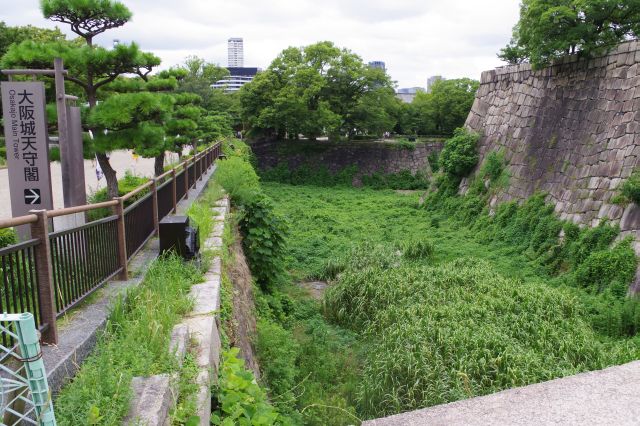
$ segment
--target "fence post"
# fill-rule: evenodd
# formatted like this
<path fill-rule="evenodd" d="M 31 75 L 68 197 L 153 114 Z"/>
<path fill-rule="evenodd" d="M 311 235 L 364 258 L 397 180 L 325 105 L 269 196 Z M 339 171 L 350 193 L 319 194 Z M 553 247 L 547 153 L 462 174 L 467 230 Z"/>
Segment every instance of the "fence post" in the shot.
<path fill-rule="evenodd" d="M 199 165 L 200 173 L 200 181 L 202 181 L 205 170 L 204 164 L 205 154 L 203 153 L 198 161 Z"/>
<path fill-rule="evenodd" d="M 154 225 L 155 235 L 159 235 L 159 215 L 158 202 L 157 183 L 157 179 L 153 177 L 151 186 L 152 194 L 152 199 L 153 221 Z"/>
<path fill-rule="evenodd" d="M 48 324 L 47 329 L 43 332 L 42 337 L 43 342 L 57 345 L 58 339 L 56 316 L 55 294 L 52 270 L 50 243 L 48 233 L 48 219 L 46 210 L 33 210 L 29 213 L 37 215 L 37 221 L 31 224 L 31 238 L 40 240 L 38 245 L 34 246 L 34 251 L 38 283 L 39 301 L 41 317 L 41 324 Z"/>
<path fill-rule="evenodd" d="M 116 197 L 115 200 L 119 203 L 114 206 L 114 213 L 118 216 L 117 223 L 117 233 L 118 255 L 119 264 L 122 269 L 118 276 L 118 279 L 123 281 L 128 280 L 127 250 L 126 247 L 126 236 L 124 212 L 124 201 L 122 197 Z"/>
<path fill-rule="evenodd" d="M 183 163 L 184 173 L 185 178 L 184 180 L 185 194 L 184 199 L 188 199 L 189 198 L 188 194 L 189 190 L 189 161 L 188 159 Z"/>
<path fill-rule="evenodd" d="M 174 167 L 171 174 L 172 178 L 172 196 L 173 214 L 177 213 L 177 192 L 176 171 Z"/>

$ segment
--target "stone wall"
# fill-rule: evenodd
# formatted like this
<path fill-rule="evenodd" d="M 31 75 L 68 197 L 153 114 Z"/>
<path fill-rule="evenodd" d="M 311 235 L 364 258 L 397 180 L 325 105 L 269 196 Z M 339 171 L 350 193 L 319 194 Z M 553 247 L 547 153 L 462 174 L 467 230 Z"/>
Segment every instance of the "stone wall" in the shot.
<path fill-rule="evenodd" d="M 640 42 L 629 42 L 621 45 L 606 56 L 588 60 L 570 56 L 560 63 L 546 69 L 534 70 L 527 64 L 500 68 L 482 73 L 481 84 L 466 123 L 468 128 L 481 132 L 480 148 L 481 160 L 491 151 L 503 150 L 511 174 L 509 187 L 492 200 L 492 204 L 511 199 L 523 200 L 539 190 L 548 193 L 548 200 L 555 204 L 557 213 L 563 218 L 592 227 L 605 217 L 620 224 L 624 234 L 638 234 L 640 229 L 640 210 L 636 205 L 620 206 L 611 203 L 611 198 L 618 193 L 619 186 L 632 172 L 638 164 L 640 155 Z M 464 192 L 467 181 L 461 185 Z"/>
<path fill-rule="evenodd" d="M 370 141 L 358 141 L 334 143 L 326 141 L 260 141 L 251 144 L 251 148 L 256 156 L 259 169 L 266 170 L 273 168 L 282 163 L 286 163 L 291 171 L 304 165 L 319 166 L 324 166 L 332 173 L 336 173 L 350 166 L 357 166 L 356 183 L 362 175 L 370 175 L 376 172 L 386 174 L 396 173 L 404 170 L 408 170 L 413 173 L 420 171 L 430 171 L 428 164 L 428 158 L 431 153 L 442 150 L 443 142 L 435 139 L 428 142 L 417 142 L 414 149 L 404 148 L 390 142 Z"/>

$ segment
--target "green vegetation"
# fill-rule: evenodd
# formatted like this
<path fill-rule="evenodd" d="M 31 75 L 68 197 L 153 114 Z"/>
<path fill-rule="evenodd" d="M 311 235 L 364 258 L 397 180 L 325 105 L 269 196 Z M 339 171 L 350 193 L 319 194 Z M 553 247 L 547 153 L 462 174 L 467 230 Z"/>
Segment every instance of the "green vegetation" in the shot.
<path fill-rule="evenodd" d="M 622 185 L 620 188 L 620 196 L 624 197 L 625 201 L 630 201 L 640 206 L 640 171 L 635 171 Z"/>
<path fill-rule="evenodd" d="M 218 406 L 212 407 L 211 424 L 216 425 L 244 425 L 261 426 L 289 424 L 288 420 L 279 414 L 268 401 L 265 391 L 259 387 L 252 373 L 244 368 L 244 361 L 238 357 L 239 350 L 234 348 L 223 353 L 219 382 L 215 389 Z"/>
<path fill-rule="evenodd" d="M 95 424 L 115 425 L 121 423 L 128 410 L 131 395 L 130 382 L 133 377 L 176 372 L 178 368 L 176 359 L 169 351 L 169 341 L 172 328 L 192 307 L 189 292 L 191 285 L 202 280 L 202 274 L 195 266 L 175 257 L 164 257 L 153 262 L 141 284 L 127 292 L 126 297 L 121 297 L 114 306 L 104 332 L 100 337 L 95 350 L 87 359 L 73 381 L 63 388 L 56 402 L 56 419 L 62 425 Z"/>
<path fill-rule="evenodd" d="M 60 154 L 60 148 L 56 146 L 49 149 L 49 158 L 50 162 L 60 162 L 61 159 Z"/>
<path fill-rule="evenodd" d="M 130 171 L 126 171 L 124 177 L 118 180 L 118 196 L 122 196 L 132 191 L 142 185 L 148 182 L 149 179 L 139 176 L 134 175 Z M 107 201 L 111 199 L 108 194 L 108 188 L 103 188 L 88 196 L 88 203 L 92 204 Z M 107 208 L 102 208 L 89 211 L 87 214 L 89 221 L 91 221 L 106 217 L 112 214 L 111 210 Z M 125 206 L 130 205 L 148 193 L 149 189 L 145 189 L 125 202 Z"/>
<path fill-rule="evenodd" d="M 217 200 L 221 199 L 223 194 L 221 186 L 217 182 L 213 181 L 208 183 L 207 188 L 197 201 L 192 204 L 187 211 L 187 214 L 191 221 L 191 225 L 195 226 L 199 229 L 200 247 L 203 247 L 206 240 L 213 230 L 214 224 L 214 218 L 211 212 L 211 208 Z"/>
<path fill-rule="evenodd" d="M 402 195 L 389 191 L 335 187 L 330 188 L 264 183 L 265 192 L 275 200 L 277 212 L 291 219 L 286 264 L 294 281 L 325 279 L 331 283 L 321 306 L 294 286 L 283 285 L 257 299 L 259 316 L 257 347 L 265 380 L 276 406 L 294 420 L 307 424 L 351 424 L 358 418 L 368 418 L 459 399 L 630 361 L 640 355 L 638 337 L 640 310 L 635 300 L 625 298 L 625 289 L 633 277 L 637 261 L 627 240 L 614 243 L 619 230 L 605 223 L 588 230 L 558 220 L 540 194 L 521 205 L 507 203 L 500 205 L 493 216 L 488 215 L 487 196 L 506 176 L 503 157 L 497 152 L 480 167 L 480 178 L 472 182 L 468 196 L 430 194 L 421 206 L 418 194 Z M 334 354 L 327 364 L 333 374 L 326 376 L 308 364 L 309 354 Z"/>
<path fill-rule="evenodd" d="M 620 42 L 637 37 L 640 33 L 640 4 L 634 1 L 606 0 L 524 0 L 520 7 L 520 18 L 513 31 L 513 37 L 509 45 L 502 49 L 499 55 L 501 59 L 513 64 L 529 61 L 536 67 L 542 67 L 570 53 L 578 53 L 583 57 L 592 57 L 605 52 Z"/>
<path fill-rule="evenodd" d="M 469 174 L 476 165 L 478 161 L 477 142 L 479 138 L 479 134 L 471 133 L 461 127 L 454 130 L 454 136 L 446 141 L 442 151 L 439 156 L 438 164 L 442 171 L 452 176 L 459 178 L 463 177 Z"/>
<path fill-rule="evenodd" d="M 241 89 L 240 100 L 242 115 L 254 134 L 261 134 L 283 139 L 287 136 L 297 140 L 300 133 L 312 140 L 319 136 L 328 135 L 334 140 L 346 136 L 350 138 L 358 134 L 374 134 L 380 136 L 385 131 L 393 130 L 401 101 L 396 99 L 392 81 L 384 70 L 368 67 L 359 56 L 348 50 L 339 48 L 329 41 L 323 41 L 304 47 L 290 47 L 282 51 L 266 70 L 258 74 L 252 82 Z"/>
<path fill-rule="evenodd" d="M 357 166 L 348 166 L 335 173 L 331 173 L 326 166 L 306 164 L 292 170 L 283 162 L 274 168 L 260 172 L 260 176 L 264 182 L 276 182 L 297 185 L 308 185 L 325 187 L 338 186 L 352 186 L 358 171 Z M 376 172 L 370 175 L 362 175 L 361 182 L 363 186 L 378 189 L 425 189 L 429 187 L 429 179 L 426 173 L 420 171 L 414 174 L 407 170 L 387 174 Z"/>
<path fill-rule="evenodd" d="M 18 242 L 17 236 L 13 228 L 3 228 L 1 229 L 0 230 L 0 248 L 2 248 L 10 245 L 15 244 Z"/>
<path fill-rule="evenodd" d="M 431 88 L 430 92 L 419 92 L 410 104 L 402 104 L 399 112 L 398 121 L 395 131 L 400 134 L 423 135 L 452 135 L 455 129 L 463 126 L 466 120 L 474 100 L 479 85 L 478 81 L 465 78 L 460 79 L 442 80 L 436 81 Z"/>
<path fill-rule="evenodd" d="M 187 352 L 183 361 L 183 365 L 179 372 L 179 378 L 177 386 L 179 396 L 176 405 L 171 414 L 171 424 L 176 426 L 181 425 L 197 425 L 199 421 L 199 417 L 193 414 L 197 412 L 197 395 L 199 388 L 197 377 L 199 370 L 196 360 L 197 355 L 191 352 Z"/>
<path fill-rule="evenodd" d="M 375 417 L 485 394 L 587 370 L 598 369 L 632 359 L 635 353 L 629 346 L 599 343 L 594 332 L 581 318 L 580 307 L 571 294 L 550 288 L 540 283 L 523 285 L 498 273 L 487 262 L 462 259 L 432 267 L 421 264 L 403 264 L 399 254 L 366 248 L 345 271 L 327 292 L 325 302 L 329 317 L 339 324 L 362 334 L 370 344 L 363 361 L 364 366 L 357 392 L 359 412 L 366 417 Z"/>

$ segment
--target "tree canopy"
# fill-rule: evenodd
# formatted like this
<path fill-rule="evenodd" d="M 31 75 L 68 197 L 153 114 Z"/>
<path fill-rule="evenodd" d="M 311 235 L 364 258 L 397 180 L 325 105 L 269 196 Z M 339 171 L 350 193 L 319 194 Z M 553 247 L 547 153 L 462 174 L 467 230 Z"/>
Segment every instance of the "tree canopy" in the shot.
<path fill-rule="evenodd" d="M 367 67 L 359 56 L 346 49 L 340 49 L 330 42 L 326 41 L 300 48 L 291 47 L 280 53 L 267 70 L 257 75 L 252 82 L 244 86 L 239 93 L 243 117 L 253 130 L 283 137 L 287 135 L 293 139 L 302 134 L 312 139 L 322 135 L 336 136 L 343 135 L 352 136 L 358 132 L 391 130 L 395 124 L 394 111 L 399 105 L 394 96 L 393 83 L 384 71 Z M 367 111 L 366 106 L 374 106 L 375 110 Z"/>
<path fill-rule="evenodd" d="M 523 0 L 520 9 L 520 19 L 514 28 L 512 40 L 497 56 L 513 65 L 527 60 L 536 68 L 550 64 L 553 60 L 574 52 L 586 57 L 602 53 L 628 38 L 640 35 L 640 0 Z"/>
<path fill-rule="evenodd" d="M 461 79 L 439 80 L 434 83 L 430 92 L 419 92 L 411 104 L 404 104 L 399 114 L 398 125 L 396 129 L 399 133 L 429 135 L 452 135 L 455 129 L 463 126 L 473 103 L 479 85 L 478 81 L 466 78 Z"/>
<path fill-rule="evenodd" d="M 83 98 L 89 103 L 89 109 L 95 108 L 101 95 L 105 100 L 114 92 L 107 87 L 124 74 L 136 74 L 146 81 L 153 68 L 160 64 L 160 59 L 152 54 L 141 51 L 136 43 L 120 44 L 111 49 L 94 45 L 93 41 L 94 37 L 108 30 L 122 26 L 131 18 L 132 14 L 123 3 L 112 0 L 41 0 L 41 7 L 44 16 L 49 19 L 67 24 L 83 43 L 63 39 L 42 43 L 27 39 L 19 44 L 12 44 L 0 62 L 2 68 L 51 68 L 55 56 L 64 59 L 65 67 L 69 72 L 64 78 L 82 88 Z M 109 196 L 114 197 L 118 195 L 118 186 L 116 174 L 109 161 L 106 151 L 118 148 L 118 144 L 107 146 L 98 142 L 96 156 L 106 178 Z M 154 120 L 145 120 L 138 126 L 131 125 L 125 130 L 132 141 L 151 141 L 150 131 L 157 133 L 158 128 L 151 125 Z M 130 101 L 142 107 L 151 105 L 148 98 Z M 127 111 L 120 111 L 125 118 Z M 135 131 L 139 131 L 136 137 L 132 136 Z M 132 99 L 139 94 L 131 94 Z M 95 125 L 99 121 L 89 121 Z M 118 132 L 126 132 L 122 127 Z M 105 140 L 116 140 L 112 137 Z M 119 112 L 114 108 L 113 113 Z"/>

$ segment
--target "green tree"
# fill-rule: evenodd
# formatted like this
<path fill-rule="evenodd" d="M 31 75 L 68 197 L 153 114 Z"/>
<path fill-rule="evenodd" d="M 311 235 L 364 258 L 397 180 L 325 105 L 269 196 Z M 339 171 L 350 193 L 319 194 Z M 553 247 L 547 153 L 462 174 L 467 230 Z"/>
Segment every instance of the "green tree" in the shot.
<path fill-rule="evenodd" d="M 0 21 L 0 58 L 4 55 L 12 44 L 18 44 L 25 40 L 31 40 L 35 42 L 42 43 L 58 41 L 62 41 L 66 39 L 65 35 L 58 28 L 52 29 L 41 28 L 30 25 L 13 27 L 7 26 L 5 22 Z"/>
<path fill-rule="evenodd" d="M 513 31 L 513 37 L 509 45 L 502 50 L 498 56 L 502 59 L 513 64 L 528 60 L 537 68 L 547 65 L 556 59 L 568 54 L 577 53 L 585 57 L 603 53 L 610 48 L 630 37 L 637 37 L 640 32 L 640 0 L 522 0 L 519 21 Z"/>
<path fill-rule="evenodd" d="M 461 79 L 439 80 L 434 83 L 431 92 L 419 92 L 406 112 L 405 126 L 419 134 L 428 135 L 451 135 L 456 128 L 463 126 L 474 101 L 476 92 L 479 86 L 479 81 L 466 78 Z"/>
<path fill-rule="evenodd" d="M 394 108 L 398 107 L 392 100 L 392 83 L 386 73 L 368 68 L 359 56 L 346 49 L 340 49 L 330 42 L 326 41 L 301 48 L 290 47 L 279 54 L 266 71 L 259 73 L 252 82 L 244 86 L 240 92 L 240 100 L 243 117 L 254 132 L 281 138 L 286 136 L 295 139 L 300 133 L 311 139 L 321 135 L 337 136 L 342 135 L 351 136 L 364 129 L 357 126 L 373 127 L 371 118 L 381 118 L 379 113 L 365 114 L 363 104 L 372 105 L 374 99 L 385 99 L 379 103 Z M 388 131 L 396 124 L 385 115 Z M 389 116 L 393 112 L 385 111 Z"/>
<path fill-rule="evenodd" d="M 41 7 L 45 18 L 66 24 L 84 41 L 83 45 L 65 41 L 42 43 L 27 40 L 17 45 L 12 45 L 2 59 L 2 67 L 51 68 L 54 57 L 62 57 L 69 72 L 65 79 L 78 85 L 82 90 L 91 110 L 97 105 L 99 93 L 116 80 L 122 74 L 136 74 L 146 80 L 152 69 L 160 63 L 159 58 L 149 53 L 142 52 L 136 44 L 120 44 L 112 49 L 108 49 L 94 45 L 94 38 L 105 31 L 122 26 L 131 18 L 131 13 L 121 2 L 110 0 L 41 0 Z M 116 147 L 101 146 L 102 151 L 98 150 L 96 156 L 106 178 L 109 197 L 115 197 L 119 193 L 116 174 L 109 161 L 106 151 Z"/>

